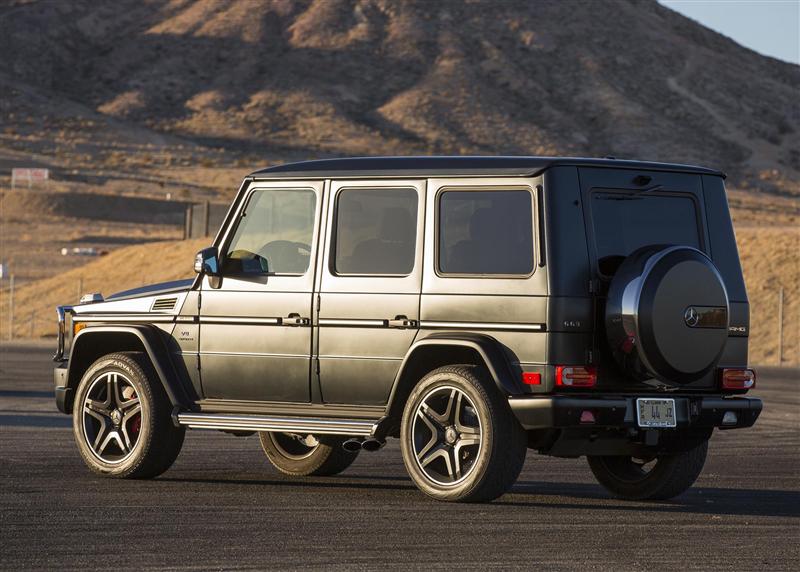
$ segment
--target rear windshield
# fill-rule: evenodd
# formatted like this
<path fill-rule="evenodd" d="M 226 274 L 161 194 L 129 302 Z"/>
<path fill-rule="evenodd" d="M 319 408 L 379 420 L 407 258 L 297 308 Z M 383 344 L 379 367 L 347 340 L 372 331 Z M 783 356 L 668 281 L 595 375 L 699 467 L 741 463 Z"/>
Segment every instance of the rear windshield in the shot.
<path fill-rule="evenodd" d="M 626 256 L 640 247 L 655 244 L 692 246 L 701 249 L 697 212 L 694 200 L 686 195 L 645 194 L 614 191 L 593 191 L 591 195 L 592 219 L 597 258 L 603 272 L 603 261 Z"/>

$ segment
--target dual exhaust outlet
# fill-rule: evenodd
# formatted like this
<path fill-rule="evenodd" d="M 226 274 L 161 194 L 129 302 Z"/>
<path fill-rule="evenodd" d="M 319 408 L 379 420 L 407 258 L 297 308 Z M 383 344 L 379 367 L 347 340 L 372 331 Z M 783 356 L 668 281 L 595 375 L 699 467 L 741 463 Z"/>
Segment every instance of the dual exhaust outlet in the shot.
<path fill-rule="evenodd" d="M 373 438 L 361 439 L 352 438 L 345 441 L 342 446 L 347 452 L 356 452 L 362 450 L 373 452 L 379 450 L 385 445 L 385 441 Z"/>

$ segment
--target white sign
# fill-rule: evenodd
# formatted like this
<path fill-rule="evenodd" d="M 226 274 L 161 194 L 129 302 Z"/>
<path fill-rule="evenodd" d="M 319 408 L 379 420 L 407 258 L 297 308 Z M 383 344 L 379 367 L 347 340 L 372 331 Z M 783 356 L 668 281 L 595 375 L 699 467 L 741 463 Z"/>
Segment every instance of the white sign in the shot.
<path fill-rule="evenodd" d="M 43 168 L 12 168 L 12 189 L 16 187 L 17 182 L 27 182 L 28 188 L 31 188 L 32 184 L 49 180 L 49 169 Z"/>

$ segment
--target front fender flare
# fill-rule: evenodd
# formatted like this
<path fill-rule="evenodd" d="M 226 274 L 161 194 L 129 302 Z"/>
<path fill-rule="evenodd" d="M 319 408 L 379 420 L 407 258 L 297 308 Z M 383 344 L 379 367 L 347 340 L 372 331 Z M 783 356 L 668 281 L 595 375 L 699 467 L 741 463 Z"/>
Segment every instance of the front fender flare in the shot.
<path fill-rule="evenodd" d="M 67 386 L 74 389 L 80 381 L 78 371 L 85 371 L 90 364 L 82 364 L 79 358 L 83 348 L 99 339 L 110 334 L 122 334 L 136 337 L 148 357 L 172 405 L 184 409 L 191 409 L 192 403 L 184 387 L 180 377 L 171 360 L 167 349 L 160 335 L 154 326 L 145 324 L 123 325 L 110 325 L 95 326 L 81 330 L 75 337 L 71 346 L 67 374 Z M 103 355 L 117 351 L 126 351 L 127 349 L 115 349 L 112 344 Z"/>

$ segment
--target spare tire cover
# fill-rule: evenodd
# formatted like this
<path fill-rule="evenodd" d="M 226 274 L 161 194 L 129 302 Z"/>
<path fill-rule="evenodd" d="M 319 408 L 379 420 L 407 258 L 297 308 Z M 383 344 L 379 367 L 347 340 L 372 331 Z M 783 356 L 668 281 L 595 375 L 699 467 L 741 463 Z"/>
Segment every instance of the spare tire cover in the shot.
<path fill-rule="evenodd" d="M 670 384 L 686 384 L 703 377 L 717 365 L 725 346 L 728 334 L 729 302 L 723 280 L 713 263 L 705 254 L 691 247 L 652 245 L 637 249 L 623 261 L 610 284 L 605 314 L 606 333 L 613 355 L 623 370 L 638 380 L 655 378 Z"/>

